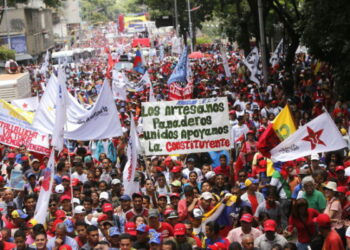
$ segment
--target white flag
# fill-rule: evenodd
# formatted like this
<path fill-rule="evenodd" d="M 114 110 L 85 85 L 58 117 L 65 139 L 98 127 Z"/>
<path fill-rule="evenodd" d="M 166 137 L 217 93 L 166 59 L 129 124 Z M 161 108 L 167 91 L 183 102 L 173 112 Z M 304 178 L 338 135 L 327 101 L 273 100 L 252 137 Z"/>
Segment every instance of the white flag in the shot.
<path fill-rule="evenodd" d="M 66 75 L 63 68 L 59 66 L 58 73 L 58 83 L 57 90 L 56 103 L 55 107 L 56 107 L 55 121 L 52 139 L 52 146 L 54 146 L 56 150 L 60 151 L 59 152 L 63 150 L 64 140 L 64 127 L 66 123 L 66 91 L 64 91 L 65 87 L 66 77 Z"/>
<path fill-rule="evenodd" d="M 281 161 L 283 162 L 292 160 L 309 155 L 317 153 L 333 151 L 341 149 L 346 147 L 346 144 L 334 122 L 330 116 L 327 112 L 325 112 L 298 129 L 298 130 L 271 150 L 271 158 L 274 162 Z"/>
<path fill-rule="evenodd" d="M 40 191 L 35 211 L 34 219 L 40 224 L 44 224 L 47 216 L 49 200 L 52 192 L 54 177 L 54 167 L 55 163 L 54 154 L 54 149 L 52 149 L 48 163 L 46 167 L 43 171 L 43 177 Z"/>
<path fill-rule="evenodd" d="M 54 74 L 52 74 L 47 84 L 46 89 L 40 101 L 38 109 L 36 111 L 35 116 L 33 122 L 33 127 L 43 132 L 48 134 L 52 134 L 54 129 L 56 112 L 55 109 L 57 104 L 55 104 L 58 92 L 57 89 L 58 84 L 58 80 Z M 67 109 L 67 126 L 68 130 L 74 130 L 80 126 L 77 122 L 80 118 L 86 114 L 87 110 L 81 105 L 78 102 L 67 90 L 64 86 L 63 92 L 66 92 L 67 100 L 66 99 Z"/>
<path fill-rule="evenodd" d="M 260 85 L 260 81 L 259 80 L 256 76 L 259 70 L 258 68 L 259 60 L 259 53 L 257 47 L 254 47 L 253 49 L 245 59 L 243 62 L 247 67 L 251 74 L 250 76 L 250 80 Z"/>
<path fill-rule="evenodd" d="M 124 194 L 130 195 L 130 196 L 134 193 L 140 192 L 139 191 L 139 182 L 134 180 L 137 166 L 137 154 L 140 148 L 140 145 L 135 126 L 134 120 L 132 114 L 131 116 L 129 142 L 128 141 L 127 156 L 128 159 L 123 172 L 123 178 Z"/>
<path fill-rule="evenodd" d="M 154 95 L 154 92 L 153 87 L 151 82 L 150 85 L 149 98 L 149 102 L 156 102 L 157 101 Z"/>
<path fill-rule="evenodd" d="M 222 59 L 223 60 L 223 64 L 225 72 L 226 77 L 230 77 L 229 78 L 232 76 L 230 70 L 228 63 L 226 51 L 227 50 L 223 47 L 225 46 L 221 46 L 220 50 Z"/>
<path fill-rule="evenodd" d="M 150 84 L 151 84 L 150 76 L 149 75 L 148 71 L 146 71 L 140 80 L 138 85 L 142 85 L 147 86 Z"/>
<path fill-rule="evenodd" d="M 116 70 L 113 70 L 112 73 L 112 90 L 114 98 L 115 99 L 121 100 L 125 101 L 127 99 L 126 86 L 127 82 L 128 84 L 128 80 L 124 74 Z"/>
<path fill-rule="evenodd" d="M 270 59 L 270 63 L 272 67 L 275 67 L 276 64 L 278 64 L 283 55 L 282 56 L 283 48 L 283 39 L 281 39 L 281 40 L 277 46 L 273 54 Z"/>
<path fill-rule="evenodd" d="M 40 72 L 41 74 L 45 75 L 48 69 L 49 63 L 49 51 L 47 50 L 43 64 L 41 65 Z"/>
<path fill-rule="evenodd" d="M 65 132 L 65 138 L 75 140 L 81 140 L 85 141 L 94 140 L 99 140 L 117 137 L 122 135 L 122 129 L 120 121 L 119 116 L 108 80 L 106 79 L 103 85 L 100 93 L 95 103 L 91 109 L 87 111 L 84 117 L 78 120 L 79 127 L 75 130 Z"/>
<path fill-rule="evenodd" d="M 12 100 L 11 103 L 12 104 L 20 108 L 25 111 L 34 111 L 38 108 L 39 104 L 39 98 L 38 96 L 34 96 L 34 97 L 25 98 L 21 99 Z"/>

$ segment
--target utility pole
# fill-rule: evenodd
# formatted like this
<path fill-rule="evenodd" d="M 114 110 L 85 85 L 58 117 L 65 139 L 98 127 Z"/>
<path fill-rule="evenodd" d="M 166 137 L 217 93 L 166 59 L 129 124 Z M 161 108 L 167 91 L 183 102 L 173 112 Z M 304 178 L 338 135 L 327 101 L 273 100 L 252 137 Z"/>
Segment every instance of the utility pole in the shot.
<path fill-rule="evenodd" d="M 8 11 L 7 0 L 4 0 L 4 6 L 5 16 L 6 28 L 7 36 L 8 44 L 8 48 L 11 49 L 11 45 L 10 34 L 8 19 Z"/>
<path fill-rule="evenodd" d="M 266 42 L 264 26 L 263 13 L 263 7 L 262 0 L 257 0 L 258 2 L 258 11 L 259 21 L 260 39 L 260 43 L 262 60 L 263 74 L 263 82 L 265 85 L 268 81 L 268 67 L 267 63 L 266 46 Z"/>
<path fill-rule="evenodd" d="M 192 26 L 191 15 L 190 0 L 187 0 L 188 10 L 189 27 L 190 42 L 191 52 L 193 52 L 193 33 Z"/>
<path fill-rule="evenodd" d="M 177 0 L 174 0 L 175 16 L 175 23 L 176 33 L 176 37 L 179 37 L 179 28 L 178 15 Z"/>

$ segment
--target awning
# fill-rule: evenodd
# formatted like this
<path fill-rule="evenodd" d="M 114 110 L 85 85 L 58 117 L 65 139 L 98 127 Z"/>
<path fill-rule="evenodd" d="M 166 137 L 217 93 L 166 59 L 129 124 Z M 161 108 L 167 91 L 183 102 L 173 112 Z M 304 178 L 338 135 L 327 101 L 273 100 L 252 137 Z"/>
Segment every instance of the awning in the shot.
<path fill-rule="evenodd" d="M 18 61 L 28 60 L 32 60 L 34 58 L 29 54 L 16 54 L 15 56 L 15 60 Z"/>

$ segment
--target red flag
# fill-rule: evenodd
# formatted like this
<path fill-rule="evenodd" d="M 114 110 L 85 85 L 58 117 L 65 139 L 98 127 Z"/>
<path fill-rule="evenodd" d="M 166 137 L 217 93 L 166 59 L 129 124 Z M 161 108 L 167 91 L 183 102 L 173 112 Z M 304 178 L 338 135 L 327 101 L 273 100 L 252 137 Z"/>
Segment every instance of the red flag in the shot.
<path fill-rule="evenodd" d="M 243 142 L 242 147 L 238 156 L 237 160 L 235 164 L 235 180 L 239 179 L 238 178 L 238 172 L 242 169 L 244 168 L 244 164 L 246 163 L 245 158 L 245 153 L 247 152 L 246 143 Z"/>
<path fill-rule="evenodd" d="M 114 64 L 114 62 L 110 53 L 108 53 L 108 64 L 107 66 L 106 77 L 110 79 L 112 78 L 112 76 L 111 72 L 113 68 Z"/>

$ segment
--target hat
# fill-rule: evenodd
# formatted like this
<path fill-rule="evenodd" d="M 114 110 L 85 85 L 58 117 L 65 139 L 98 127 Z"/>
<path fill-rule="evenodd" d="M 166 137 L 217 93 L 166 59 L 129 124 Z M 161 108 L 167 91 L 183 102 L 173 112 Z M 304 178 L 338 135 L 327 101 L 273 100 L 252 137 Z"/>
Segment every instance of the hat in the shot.
<path fill-rule="evenodd" d="M 174 209 L 170 208 L 166 208 L 164 212 L 165 217 L 166 216 L 170 214 L 170 213 L 174 211 Z"/>
<path fill-rule="evenodd" d="M 39 160 L 35 158 L 35 159 L 32 160 L 32 164 L 35 162 L 39 162 L 40 164 L 40 161 Z"/>
<path fill-rule="evenodd" d="M 311 160 L 318 160 L 316 161 L 320 160 L 319 155 L 317 154 L 312 154 L 311 156 Z"/>
<path fill-rule="evenodd" d="M 123 195 L 120 197 L 120 201 L 131 201 L 131 199 L 129 195 Z"/>
<path fill-rule="evenodd" d="M 59 250 L 72 250 L 72 247 L 70 245 L 64 244 L 65 245 L 61 245 L 58 249 Z"/>
<path fill-rule="evenodd" d="M 331 190 L 335 192 L 337 192 L 337 183 L 332 181 L 328 181 L 324 186 L 323 184 L 324 188 Z"/>
<path fill-rule="evenodd" d="M 70 177 L 66 175 L 64 177 L 63 175 L 61 179 L 63 180 L 61 181 L 65 180 L 70 181 Z"/>
<path fill-rule="evenodd" d="M 243 183 L 240 183 L 239 186 L 240 189 L 244 189 L 248 187 Z"/>
<path fill-rule="evenodd" d="M 182 168 L 181 166 L 174 166 L 171 171 L 173 173 L 177 173 L 181 172 Z"/>
<path fill-rule="evenodd" d="M 66 230 L 68 233 L 72 233 L 74 230 L 74 226 L 72 220 L 68 219 L 67 218 L 64 222 L 65 228 L 66 226 Z"/>
<path fill-rule="evenodd" d="M 112 185 L 116 185 L 121 183 L 122 182 L 118 179 L 113 179 L 111 183 Z"/>
<path fill-rule="evenodd" d="M 23 210 L 18 209 L 11 212 L 11 214 L 12 218 L 16 219 L 17 218 L 25 219 L 29 216 L 22 211 Z"/>
<path fill-rule="evenodd" d="M 337 188 L 337 192 L 345 194 L 347 193 L 348 189 L 346 186 L 338 186 Z"/>
<path fill-rule="evenodd" d="M 99 198 L 99 200 L 106 199 L 104 200 L 109 200 L 109 196 L 107 192 L 103 191 L 105 192 L 101 192 Z"/>
<path fill-rule="evenodd" d="M 247 180 L 246 178 L 244 185 L 247 187 L 251 185 L 252 184 L 258 184 L 259 182 L 259 180 L 254 178 L 248 178 Z"/>
<path fill-rule="evenodd" d="M 113 213 L 114 210 L 112 204 L 108 203 L 104 203 L 106 204 L 103 204 L 102 209 L 103 213 L 106 213 L 112 211 Z"/>
<path fill-rule="evenodd" d="M 36 175 L 32 172 L 28 172 L 26 176 L 27 179 L 30 179 L 32 176 L 36 177 Z"/>
<path fill-rule="evenodd" d="M 80 181 L 78 178 L 73 178 L 71 184 L 72 182 L 72 186 L 76 186 L 79 185 Z"/>
<path fill-rule="evenodd" d="M 85 208 L 83 206 L 79 205 L 75 207 L 74 210 L 74 214 L 81 214 L 86 212 Z"/>
<path fill-rule="evenodd" d="M 70 202 L 71 198 L 69 195 L 64 195 L 60 197 L 60 202 L 64 201 L 65 200 L 69 200 Z"/>
<path fill-rule="evenodd" d="M 179 218 L 178 213 L 177 212 L 173 210 L 174 211 L 172 211 L 169 213 L 167 218 L 170 219 Z"/>
<path fill-rule="evenodd" d="M 264 231 L 276 231 L 276 226 L 277 226 L 275 221 L 271 219 L 267 219 L 269 220 L 266 220 L 263 224 Z"/>
<path fill-rule="evenodd" d="M 296 162 L 306 162 L 307 161 L 306 158 L 302 157 L 300 158 L 298 158 L 297 157 Z"/>
<path fill-rule="evenodd" d="M 143 195 L 139 192 L 135 193 L 132 194 L 132 199 L 136 199 L 134 198 L 139 197 L 143 198 Z"/>
<path fill-rule="evenodd" d="M 201 209 L 197 208 L 196 208 L 194 209 L 193 210 L 193 216 L 195 219 L 199 219 L 203 218 L 203 213 Z"/>
<path fill-rule="evenodd" d="M 35 219 L 31 219 L 26 223 L 28 228 L 29 226 L 30 228 L 38 224 L 38 221 Z"/>
<path fill-rule="evenodd" d="M 341 171 L 345 171 L 345 168 L 342 166 L 337 166 L 335 170 L 335 172 Z"/>
<path fill-rule="evenodd" d="M 213 195 L 209 192 L 203 192 L 200 197 L 202 199 L 206 200 L 213 199 Z"/>
<path fill-rule="evenodd" d="M 55 192 L 59 194 L 63 194 L 64 192 L 64 186 L 61 184 L 57 185 L 55 188 Z"/>
<path fill-rule="evenodd" d="M 241 221 L 248 222 L 246 223 L 251 223 L 253 220 L 253 216 L 251 214 L 247 213 L 246 213 L 244 214 L 243 214 L 240 220 Z"/>
<path fill-rule="evenodd" d="M 214 171 L 210 171 L 206 173 L 205 176 L 206 179 L 209 180 L 214 177 L 216 176 L 214 175 L 216 175 Z"/>
<path fill-rule="evenodd" d="M 172 182 L 171 185 L 177 187 L 181 187 L 182 184 L 181 183 L 179 180 L 176 180 Z"/>
<path fill-rule="evenodd" d="M 167 198 L 167 195 L 163 194 L 159 194 L 158 197 L 158 199 L 163 198 Z"/>
<path fill-rule="evenodd" d="M 125 232 L 133 236 L 136 236 L 137 232 L 136 231 L 136 224 L 133 222 L 126 222 L 125 225 Z"/>
<path fill-rule="evenodd" d="M 329 215 L 322 213 L 324 214 L 319 214 L 315 219 L 314 217 L 314 222 L 318 224 L 320 228 L 321 227 L 327 227 L 331 225 L 331 221 Z"/>
<path fill-rule="evenodd" d="M 149 231 L 149 226 L 143 223 L 141 224 L 139 224 L 136 229 L 136 231 L 142 232 L 145 233 Z"/>
<path fill-rule="evenodd" d="M 170 196 L 170 198 L 175 197 L 180 198 L 180 194 L 176 193 L 171 193 Z"/>
<path fill-rule="evenodd" d="M 72 200 L 72 203 L 75 204 L 80 205 L 80 201 L 79 198 L 74 197 Z"/>
<path fill-rule="evenodd" d="M 150 241 L 149 239 L 149 244 L 156 244 L 160 245 L 161 243 L 161 234 L 156 231 L 157 230 L 151 229 L 149 231 Z"/>
<path fill-rule="evenodd" d="M 174 236 L 186 235 L 184 234 L 186 234 L 186 226 L 184 224 L 180 223 L 179 223 L 175 225 L 174 230 Z"/>
<path fill-rule="evenodd" d="M 194 163 L 195 161 L 195 159 L 193 158 L 188 158 L 186 162 L 189 162 Z"/>
<path fill-rule="evenodd" d="M 151 161 L 158 159 L 158 157 L 156 156 L 152 156 L 151 159 Z"/>
<path fill-rule="evenodd" d="M 118 227 L 110 227 L 109 230 L 109 236 L 111 237 L 115 236 L 120 235 L 120 232 Z"/>
<path fill-rule="evenodd" d="M 108 219 L 108 216 L 105 214 L 100 214 L 97 219 L 98 224 L 99 223 L 105 221 L 109 220 Z"/>
<path fill-rule="evenodd" d="M 88 155 L 84 157 L 84 161 L 85 163 L 89 163 L 92 162 L 92 157 L 89 155 Z"/>
<path fill-rule="evenodd" d="M 28 161 L 30 159 L 26 156 L 22 156 L 21 159 L 23 161 Z"/>
<path fill-rule="evenodd" d="M 231 110 L 230 112 L 229 110 L 229 114 L 232 115 L 236 113 L 236 111 L 235 110 Z"/>
<path fill-rule="evenodd" d="M 8 153 L 7 158 L 9 159 L 12 158 L 10 159 L 16 158 L 16 154 L 14 153 Z"/>
<path fill-rule="evenodd" d="M 151 211 L 150 209 L 148 216 L 149 218 L 154 217 L 159 217 L 159 211 L 156 209 L 152 209 Z"/>
<path fill-rule="evenodd" d="M 66 213 L 62 210 L 57 210 L 55 213 L 56 218 L 58 219 L 66 217 Z"/>
<path fill-rule="evenodd" d="M 249 130 L 247 133 L 247 135 L 252 134 L 254 135 L 255 133 L 253 130 Z"/>

